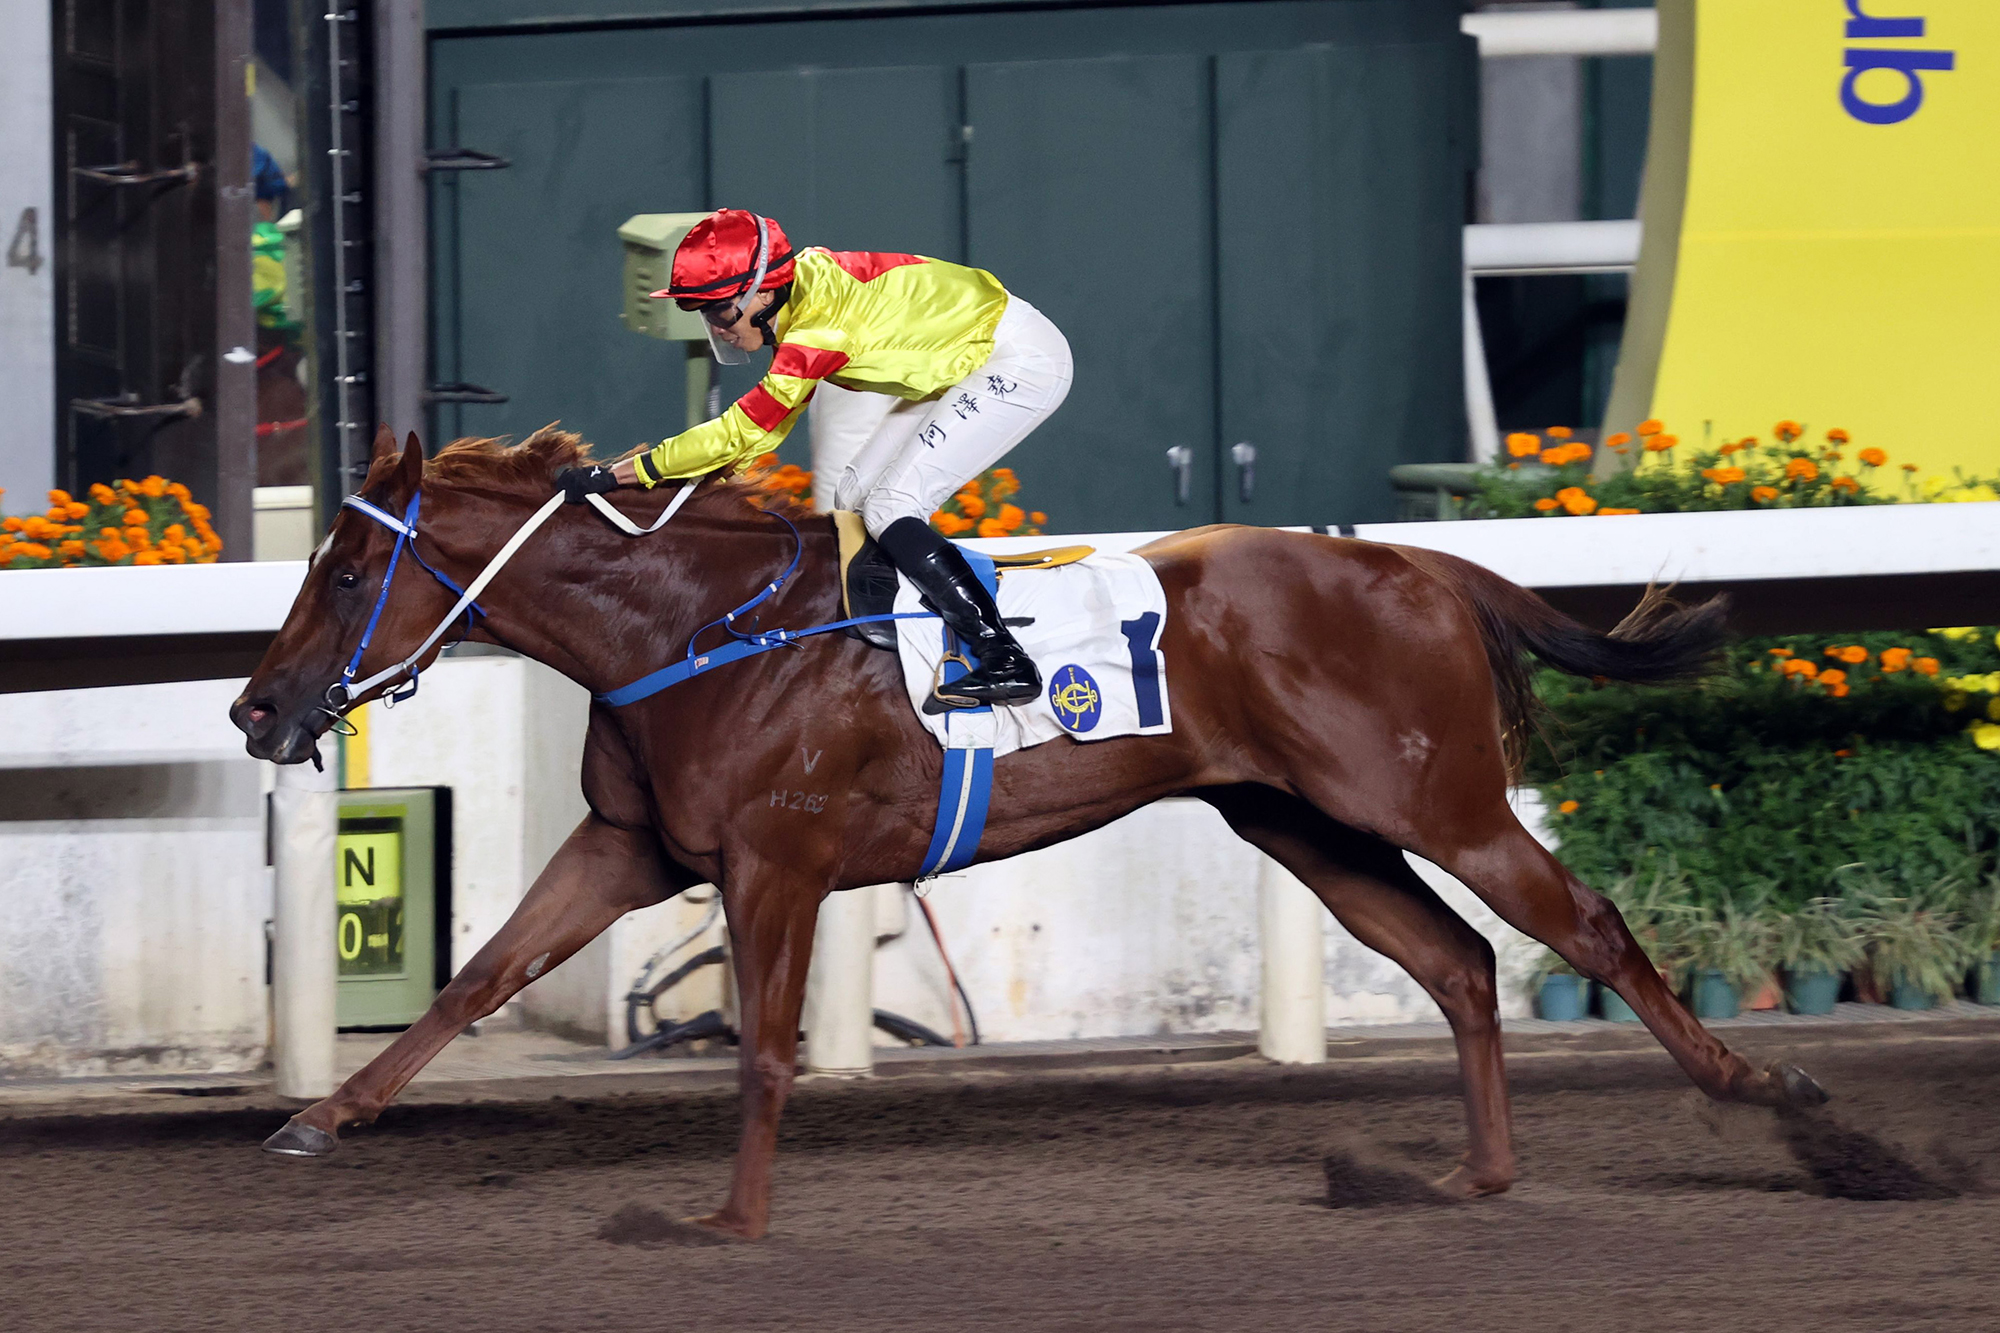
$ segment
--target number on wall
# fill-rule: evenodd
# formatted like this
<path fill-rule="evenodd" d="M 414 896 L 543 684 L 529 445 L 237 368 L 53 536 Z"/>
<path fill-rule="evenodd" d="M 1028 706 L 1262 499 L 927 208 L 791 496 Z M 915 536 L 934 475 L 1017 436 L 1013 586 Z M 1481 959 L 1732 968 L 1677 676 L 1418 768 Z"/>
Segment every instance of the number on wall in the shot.
<path fill-rule="evenodd" d="M 6 252 L 6 263 L 8 267 L 26 268 L 32 277 L 45 262 L 39 250 L 38 210 L 33 207 L 23 208 L 14 234 Z"/>

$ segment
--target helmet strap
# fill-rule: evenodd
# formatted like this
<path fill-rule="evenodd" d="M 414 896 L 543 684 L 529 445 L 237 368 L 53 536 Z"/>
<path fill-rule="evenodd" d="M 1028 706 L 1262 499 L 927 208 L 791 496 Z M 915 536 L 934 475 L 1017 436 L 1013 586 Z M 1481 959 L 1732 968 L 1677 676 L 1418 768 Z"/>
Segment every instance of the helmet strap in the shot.
<path fill-rule="evenodd" d="M 762 331 L 765 347 L 774 347 L 779 343 L 774 326 L 775 320 L 791 294 L 793 284 L 788 282 L 772 291 L 772 299 L 762 310 L 751 316 L 751 324 Z"/>

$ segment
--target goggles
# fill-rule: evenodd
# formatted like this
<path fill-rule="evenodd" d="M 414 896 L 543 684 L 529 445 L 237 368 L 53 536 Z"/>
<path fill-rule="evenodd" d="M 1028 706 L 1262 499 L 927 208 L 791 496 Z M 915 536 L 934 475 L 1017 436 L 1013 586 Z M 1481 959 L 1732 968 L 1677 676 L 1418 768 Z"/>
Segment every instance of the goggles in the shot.
<path fill-rule="evenodd" d="M 741 319 L 749 303 L 760 289 L 769 267 L 770 253 L 769 223 L 760 215 L 756 215 L 758 246 L 753 273 L 743 292 L 736 299 L 703 307 L 701 311 L 712 355 L 721 365 L 742 365 L 748 362 L 751 354 L 727 342 L 718 336 L 718 330 L 729 329 Z"/>

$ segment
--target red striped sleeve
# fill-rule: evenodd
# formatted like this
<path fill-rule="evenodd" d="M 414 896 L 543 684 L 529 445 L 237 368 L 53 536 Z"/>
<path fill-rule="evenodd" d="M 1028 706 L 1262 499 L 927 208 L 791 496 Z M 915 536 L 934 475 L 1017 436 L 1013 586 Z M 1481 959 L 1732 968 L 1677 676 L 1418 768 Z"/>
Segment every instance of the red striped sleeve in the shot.
<path fill-rule="evenodd" d="M 760 383 L 739 399 L 737 405 L 754 424 L 766 433 L 772 431 L 787 418 L 790 410 L 767 391 Z"/>
<path fill-rule="evenodd" d="M 822 379 L 836 372 L 851 360 L 846 353 L 793 343 L 780 344 L 774 356 L 769 373 L 810 380 Z"/>

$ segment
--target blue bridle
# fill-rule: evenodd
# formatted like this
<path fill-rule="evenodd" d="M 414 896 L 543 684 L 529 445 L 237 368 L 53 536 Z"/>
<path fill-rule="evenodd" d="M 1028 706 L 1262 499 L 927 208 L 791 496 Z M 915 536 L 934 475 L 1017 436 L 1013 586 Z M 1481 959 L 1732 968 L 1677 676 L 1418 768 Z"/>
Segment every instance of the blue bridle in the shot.
<path fill-rule="evenodd" d="M 422 491 L 414 493 L 401 520 L 358 495 L 345 496 L 341 506 L 356 510 L 397 534 L 382 584 L 364 631 L 339 680 L 327 688 L 326 703 L 337 718 L 350 706 L 356 692 L 352 685 L 386 606 L 396 570 L 404 550 L 445 587 L 464 600 L 466 593 L 455 581 L 431 564 L 416 547 Z M 416 695 L 419 671 L 413 664 L 408 667 L 408 684 L 384 695 L 385 706 L 392 706 Z M 474 628 L 473 617 L 487 614 L 474 600 L 465 606 L 466 634 Z"/>

